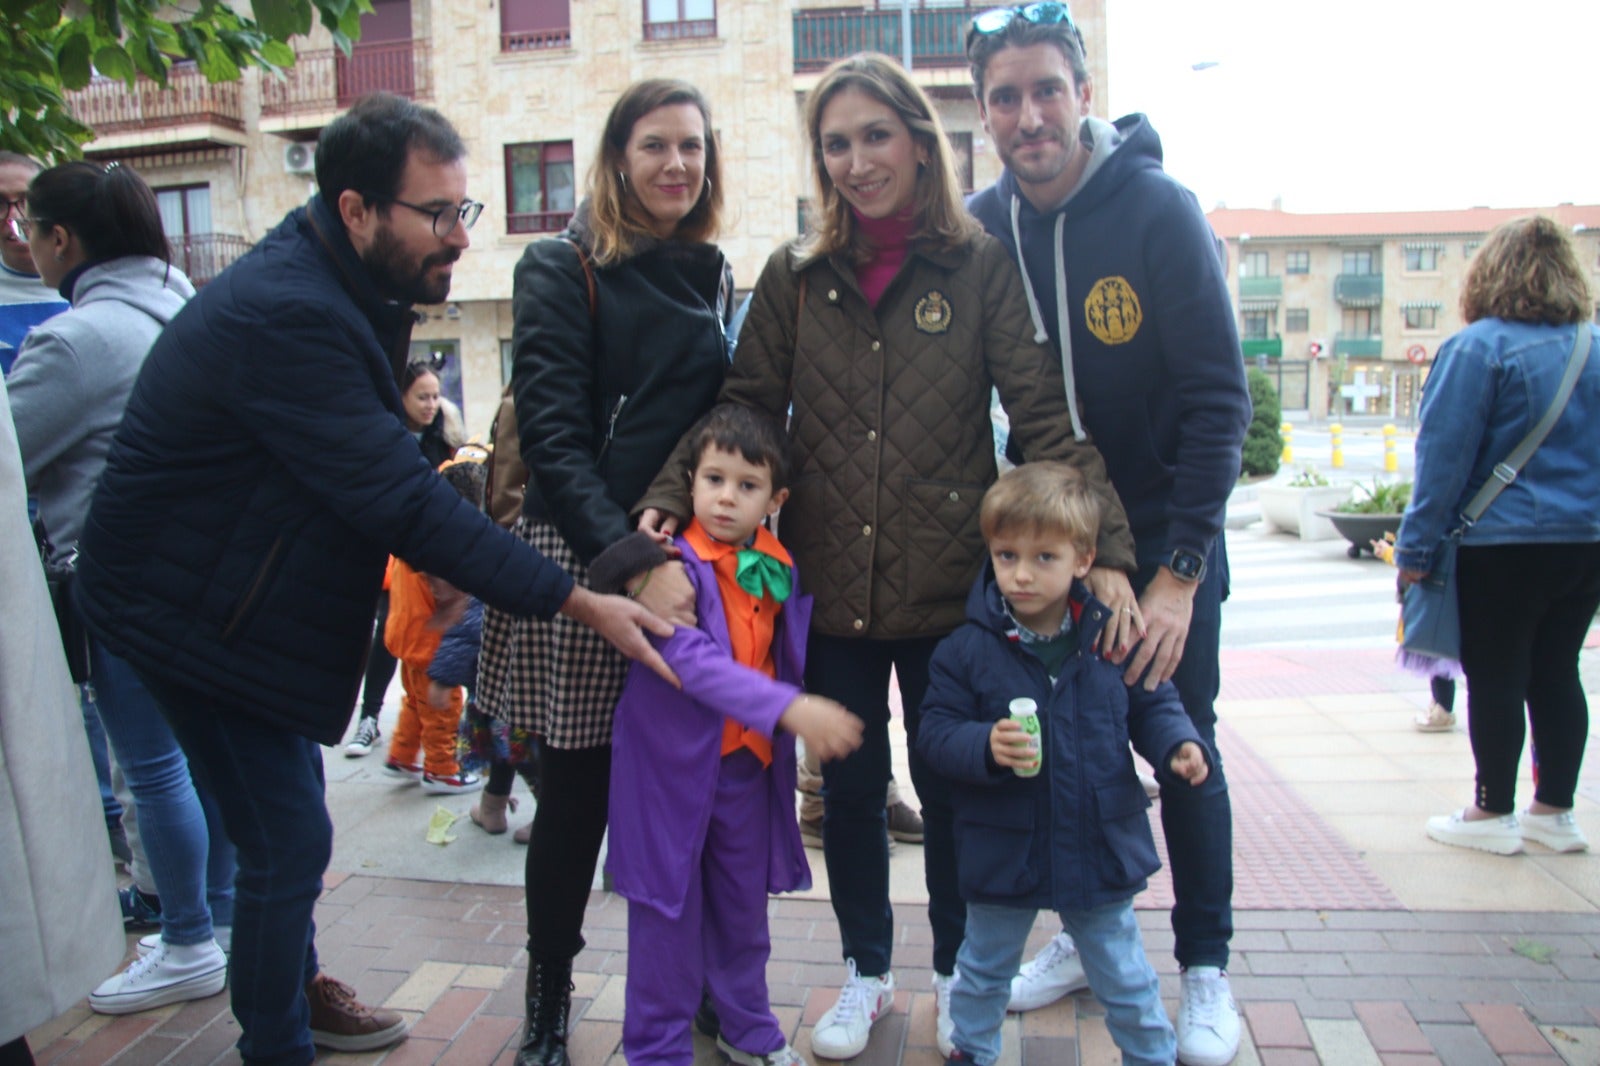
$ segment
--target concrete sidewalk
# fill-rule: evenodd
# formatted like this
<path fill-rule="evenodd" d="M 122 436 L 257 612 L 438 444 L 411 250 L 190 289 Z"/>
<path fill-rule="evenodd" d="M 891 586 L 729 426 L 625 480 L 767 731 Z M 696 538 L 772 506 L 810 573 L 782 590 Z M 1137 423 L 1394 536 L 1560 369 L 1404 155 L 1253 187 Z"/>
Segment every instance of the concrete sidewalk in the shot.
<path fill-rule="evenodd" d="M 1227 763 L 1235 819 L 1236 881 L 1232 979 L 1247 1025 L 1238 1063 L 1600 1063 L 1600 854 L 1553 855 L 1538 846 L 1509 859 L 1447 848 L 1425 839 L 1423 820 L 1468 800 L 1473 765 L 1465 732 L 1425 735 L 1410 730 L 1409 716 L 1426 702 L 1425 686 L 1395 672 L 1389 649 L 1225 650 L 1219 743 Z M 422 834 L 438 799 L 379 781 L 377 755 L 355 762 L 329 750 L 330 803 L 339 832 L 334 863 L 318 913 L 319 946 L 328 971 L 355 984 L 363 997 L 408 1012 L 416 1021 L 408 1040 L 385 1054 L 327 1055 L 326 1063 L 509 1064 L 514 1056 L 526 967 L 521 879 L 525 850 L 462 821 L 450 846 L 426 845 Z M 115 1019 L 91 1014 L 83 1004 L 30 1036 L 40 1063 L 235 1063 L 237 1031 L 223 994 L 211 999 Z M 861 1066 L 935 1066 L 930 958 L 918 846 L 900 845 L 892 858 L 898 932 L 896 1009 L 875 1028 Z M 771 998 L 796 1047 L 809 1056 L 809 1029 L 830 1003 L 843 973 L 836 929 L 821 886 L 809 898 L 779 897 L 772 904 Z M 587 948 L 577 961 L 572 1058 L 578 1066 L 618 1063 L 626 958 L 625 901 L 597 890 L 587 915 Z M 1083 994 L 1008 1022 L 1005 1064 L 1035 1066 L 1118 1062 L 1097 1003 Z M 1170 885 L 1163 873 L 1138 900 L 1139 916 L 1170 1007 L 1178 992 L 1169 925 Z M 1600 779 L 1591 762 L 1580 789 L 1578 821 L 1600 843 Z M 1599 695 L 1592 650 L 1585 655 L 1586 688 Z M 706 1041 L 696 1063 L 724 1061 Z M 1041 919 L 1033 937 L 1041 944 L 1053 929 Z M 470 796 L 441 803 L 464 813 Z M 1532 796 L 1526 765 L 1520 798 Z"/>

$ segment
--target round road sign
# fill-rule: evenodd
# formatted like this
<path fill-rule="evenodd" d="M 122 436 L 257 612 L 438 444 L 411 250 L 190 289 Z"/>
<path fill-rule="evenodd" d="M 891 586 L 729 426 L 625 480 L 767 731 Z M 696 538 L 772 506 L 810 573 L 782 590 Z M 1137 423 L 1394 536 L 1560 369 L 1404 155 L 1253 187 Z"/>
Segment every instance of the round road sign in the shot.
<path fill-rule="evenodd" d="M 1422 364 L 1427 360 L 1428 354 L 1426 349 L 1423 345 L 1414 343 L 1407 347 L 1405 351 L 1405 356 L 1407 360 L 1414 364 Z"/>

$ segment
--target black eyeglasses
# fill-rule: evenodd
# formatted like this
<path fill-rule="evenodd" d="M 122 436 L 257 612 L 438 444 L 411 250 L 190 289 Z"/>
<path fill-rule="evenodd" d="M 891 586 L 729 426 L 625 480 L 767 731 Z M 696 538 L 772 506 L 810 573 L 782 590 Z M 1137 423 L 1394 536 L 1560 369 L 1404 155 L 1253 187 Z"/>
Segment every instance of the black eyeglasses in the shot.
<path fill-rule="evenodd" d="M 0 217 L 9 218 L 14 209 L 19 217 L 23 216 L 27 205 L 26 198 L 11 200 L 0 197 L 0 205 L 3 205 L 4 210 Z"/>
<path fill-rule="evenodd" d="M 484 210 L 484 204 L 468 199 L 457 205 L 448 205 L 434 210 L 391 197 L 374 196 L 369 198 L 377 201 L 391 203 L 408 208 L 431 218 L 434 235 L 441 240 L 448 237 L 460 223 L 469 232 Z"/>
<path fill-rule="evenodd" d="M 968 36 L 969 47 L 974 37 L 981 35 L 987 36 L 1002 33 L 1017 17 L 1034 24 L 1049 25 L 1064 23 L 1077 40 L 1080 50 L 1084 49 L 1082 33 L 1074 21 L 1066 4 L 1050 0 L 1040 0 L 1036 2 L 1014 7 L 997 8 L 974 16 Z"/>

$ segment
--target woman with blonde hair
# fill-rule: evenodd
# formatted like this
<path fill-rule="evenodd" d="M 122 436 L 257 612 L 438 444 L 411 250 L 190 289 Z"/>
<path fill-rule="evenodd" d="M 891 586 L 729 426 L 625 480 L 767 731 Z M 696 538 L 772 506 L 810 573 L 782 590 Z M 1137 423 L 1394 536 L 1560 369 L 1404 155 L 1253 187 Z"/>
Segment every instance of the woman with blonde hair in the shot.
<path fill-rule="evenodd" d="M 1121 613 L 1134 602 L 1125 572 L 1135 564 L 1127 523 L 1093 445 L 1073 438 L 1060 365 L 1034 337 L 1019 275 L 1003 248 L 965 213 L 946 135 L 927 97 L 891 59 L 873 53 L 838 60 L 824 72 L 805 106 L 804 125 L 816 185 L 812 232 L 775 250 L 763 270 L 720 401 L 743 403 L 788 420 L 795 470 L 779 530 L 816 600 L 806 668 L 806 690 L 838 701 L 865 720 L 865 743 L 848 758 L 825 765 L 824 854 L 848 971 L 841 995 L 813 1029 L 813 1049 L 822 1057 L 842 1059 L 858 1055 L 894 997 L 885 802 L 889 770 L 890 671 L 898 681 L 910 743 L 910 771 L 925 819 L 924 849 L 941 1051 L 949 1054 L 948 992 L 964 927 L 947 784 L 929 771 L 914 745 L 932 648 L 959 624 L 984 551 L 977 508 L 997 472 L 989 410 L 996 386 L 1027 459 L 1063 459 L 1080 468 L 1108 506 L 1100 546 L 1097 595 Z M 675 529 L 688 516 L 687 449 L 679 448 L 640 504 L 644 528 Z"/>
<path fill-rule="evenodd" d="M 1593 427 L 1600 414 L 1600 362 L 1587 351 L 1595 345 L 1591 291 L 1567 231 L 1551 219 L 1536 217 L 1508 222 L 1489 235 L 1469 267 L 1460 303 L 1467 326 L 1443 344 L 1423 395 L 1412 495 L 1394 552 L 1403 584 L 1418 582 L 1436 566 L 1441 541 L 1461 526 L 1464 509 L 1547 413 L 1557 410 L 1568 364 L 1580 367 L 1569 397 L 1542 442 L 1476 521 L 1466 525 L 1456 557 L 1461 663 L 1466 678 L 1469 732 L 1477 770 L 1473 803 L 1461 811 L 1428 819 L 1427 834 L 1438 842 L 1501 854 L 1520 853 L 1528 840 L 1557 851 L 1582 851 L 1588 844 L 1573 815 L 1574 796 L 1588 732 L 1587 704 L 1578 668 L 1579 652 L 1600 602 L 1600 469 L 1596 464 Z M 1515 789 L 1527 722 L 1531 723 L 1539 770 L 1533 803 L 1519 814 L 1515 809 Z"/>
<path fill-rule="evenodd" d="M 726 324 L 731 312 L 731 272 L 716 244 L 722 201 L 720 164 L 708 103 L 686 82 L 654 78 L 627 87 L 609 114 L 587 182 L 586 197 L 561 238 L 530 243 L 514 273 L 513 383 L 521 452 L 530 475 L 515 532 L 582 580 L 598 581 L 597 567 L 662 617 L 693 626 L 693 590 L 680 564 L 613 549 L 634 530 L 628 513 L 681 435 L 712 406 L 727 368 Z M 514 751 L 539 738 L 540 788 L 526 862 L 529 967 L 526 1033 L 516 1061 L 520 1066 L 564 1066 L 573 957 L 583 948 L 583 917 L 607 820 L 613 713 L 628 661 L 581 625 L 518 619 L 486 607 L 477 696 L 482 711 L 505 724 Z"/>

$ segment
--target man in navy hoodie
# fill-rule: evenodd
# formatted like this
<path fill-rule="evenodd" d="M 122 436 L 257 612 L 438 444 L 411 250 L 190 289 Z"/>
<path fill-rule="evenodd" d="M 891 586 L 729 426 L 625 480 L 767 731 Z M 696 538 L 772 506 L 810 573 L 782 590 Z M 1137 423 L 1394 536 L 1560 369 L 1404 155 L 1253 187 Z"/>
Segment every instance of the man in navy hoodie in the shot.
<path fill-rule="evenodd" d="M 1139 605 L 1131 620 L 1143 638 L 1126 666 L 1125 681 L 1151 689 L 1170 677 L 1200 735 L 1215 752 L 1215 699 L 1219 690 L 1220 604 L 1228 588 L 1222 528 L 1227 497 L 1239 474 L 1242 443 L 1251 411 L 1238 338 L 1217 243 L 1193 194 L 1163 173 L 1159 140 L 1143 116 L 1134 114 L 1112 124 L 1089 116 L 1091 92 L 1081 37 L 1064 4 L 1044 2 L 980 14 L 968 35 L 968 53 L 981 115 L 1006 168 L 998 183 L 974 195 L 969 208 L 1018 257 L 1039 340 L 1049 337 L 1061 354 L 1075 430 L 1092 434 L 1130 519 L 1137 545 Z M 1193 1066 L 1228 1063 L 1238 1050 L 1239 1018 L 1225 976 L 1231 932 L 1231 811 L 1220 760 L 1203 788 L 1163 788 L 1161 812 L 1173 875 L 1175 954 L 1184 971 L 1177 1027 L 1180 1061 Z M 1083 985 L 1082 968 L 1063 933 L 1024 969 L 1013 988 L 1013 1009 L 1032 1009 Z"/>

